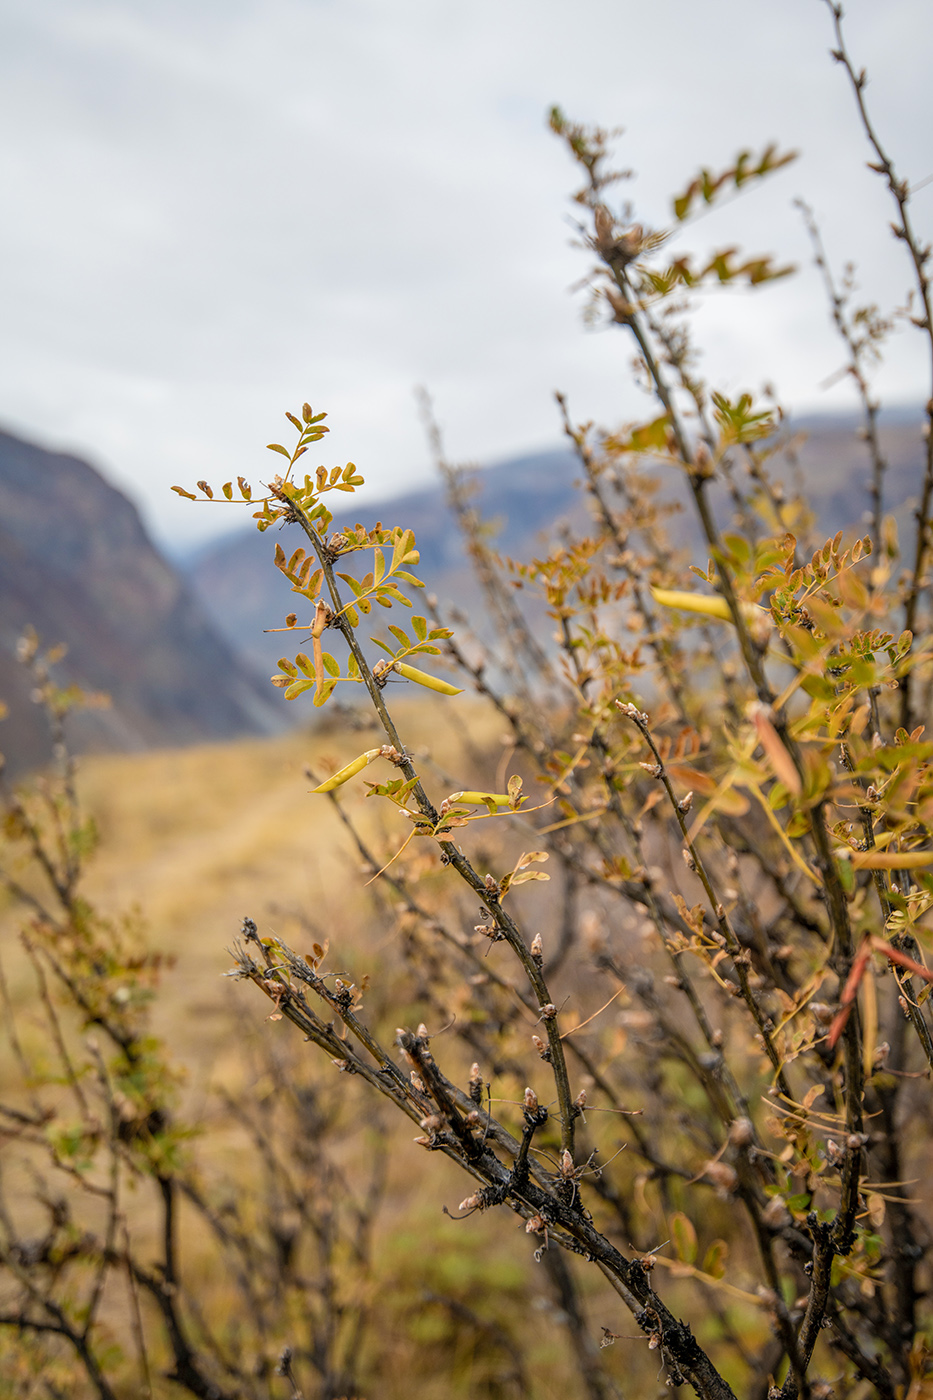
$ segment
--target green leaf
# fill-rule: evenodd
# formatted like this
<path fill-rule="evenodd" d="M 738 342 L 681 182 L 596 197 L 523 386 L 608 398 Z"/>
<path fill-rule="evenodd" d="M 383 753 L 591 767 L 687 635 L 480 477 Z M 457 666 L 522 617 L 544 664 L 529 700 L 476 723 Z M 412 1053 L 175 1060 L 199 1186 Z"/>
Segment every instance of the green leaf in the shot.
<path fill-rule="evenodd" d="M 407 649 L 412 646 L 411 640 L 402 628 L 393 624 L 389 624 L 389 630 L 399 643 L 401 647 Z"/>
<path fill-rule="evenodd" d="M 702 1271 L 711 1277 L 718 1279 L 724 1277 L 729 1249 L 727 1243 L 721 1239 L 716 1239 L 710 1245 L 703 1260 Z"/>
<path fill-rule="evenodd" d="M 331 677 L 339 677 L 340 673 L 340 668 L 338 663 L 334 657 L 326 652 L 322 652 L 322 659 L 324 668 Z"/>
<path fill-rule="evenodd" d="M 694 1264 L 697 1256 L 698 1245 L 696 1231 L 691 1221 L 683 1212 L 675 1212 L 669 1219 L 668 1223 L 671 1234 L 679 1259 L 688 1264 Z"/>
<path fill-rule="evenodd" d="M 413 631 L 418 641 L 423 642 L 427 640 L 428 631 L 427 620 L 423 617 L 417 616 L 413 616 L 411 620 Z"/>
<path fill-rule="evenodd" d="M 266 445 L 268 450 L 272 450 L 286 457 L 291 462 L 291 455 L 285 447 L 279 444 L 273 444 L 275 443 Z"/>
<path fill-rule="evenodd" d="M 851 894 L 854 888 L 855 882 L 855 874 L 851 860 L 845 859 L 835 861 L 841 885 L 846 894 Z"/>

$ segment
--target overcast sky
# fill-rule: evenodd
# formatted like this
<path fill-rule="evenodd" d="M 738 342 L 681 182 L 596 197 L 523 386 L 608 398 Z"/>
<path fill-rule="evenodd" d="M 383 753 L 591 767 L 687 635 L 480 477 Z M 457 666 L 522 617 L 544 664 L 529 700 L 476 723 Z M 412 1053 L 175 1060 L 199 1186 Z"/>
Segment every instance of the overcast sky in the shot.
<path fill-rule="evenodd" d="M 630 347 L 620 330 L 587 330 L 573 285 L 588 269 L 568 222 L 576 173 L 544 121 L 554 101 L 574 118 L 626 127 L 618 157 L 638 174 L 626 191 L 647 223 L 667 225 L 671 199 L 703 164 L 724 168 L 739 149 L 779 141 L 802 158 L 748 195 L 695 222 L 682 243 L 701 254 L 729 242 L 801 264 L 801 275 L 753 294 L 706 297 L 698 323 L 708 375 L 724 390 L 756 389 L 769 378 L 794 409 L 843 408 L 851 402 L 846 384 L 820 388 L 840 363 L 793 198 L 803 194 L 816 208 L 832 258 L 857 261 L 863 294 L 887 307 L 904 300 L 909 267 L 887 231 L 892 212 L 863 142 L 843 72 L 830 60 L 831 18 L 822 0 L 405 0 L 0 0 L 0 366 L 0 424 L 46 444 L 79 451 L 136 499 L 159 540 L 184 544 L 245 522 L 245 514 L 178 501 L 169 486 L 272 471 L 264 443 L 289 436 L 282 412 L 307 398 L 331 417 L 321 461 L 355 461 L 380 496 L 427 478 L 431 470 L 411 391 L 419 383 L 431 389 L 452 458 L 489 461 L 559 441 L 552 391 L 566 390 L 575 415 L 611 424 L 645 411 L 629 380 Z M 869 66 L 871 110 L 902 174 L 916 184 L 933 175 L 933 5 L 924 0 L 849 0 L 847 38 L 855 59 Z M 900 331 L 881 382 L 891 402 L 918 401 L 929 393 L 919 335 Z M 933 233 L 933 183 L 918 191 L 912 210 L 921 232 Z"/>

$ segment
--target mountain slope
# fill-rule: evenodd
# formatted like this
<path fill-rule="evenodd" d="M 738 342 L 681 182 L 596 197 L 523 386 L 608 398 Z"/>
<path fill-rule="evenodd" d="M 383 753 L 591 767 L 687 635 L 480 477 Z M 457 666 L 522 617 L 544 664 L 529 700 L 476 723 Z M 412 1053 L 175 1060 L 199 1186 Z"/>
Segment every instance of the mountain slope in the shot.
<path fill-rule="evenodd" d="M 275 544 L 279 539 L 288 554 L 300 542 L 290 533 L 258 533 L 250 526 L 210 544 L 187 562 L 186 571 L 193 587 L 213 621 L 234 648 L 268 676 L 285 647 L 280 636 L 263 634 L 263 629 L 282 626 L 286 614 L 295 609 L 304 622 L 295 594 L 271 561 Z M 574 485 L 581 472 L 570 450 L 559 449 L 513 460 L 475 472 L 477 509 L 498 529 L 494 545 L 511 557 L 527 558 L 555 539 L 566 522 L 580 529 L 588 514 L 584 496 Z M 807 435 L 797 452 L 797 469 L 787 463 L 785 475 L 792 490 L 799 484 L 813 508 L 823 538 L 841 528 L 864 529 L 862 515 L 869 504 L 867 490 L 870 468 L 864 444 L 858 438 L 855 416 L 826 416 L 800 420 L 791 426 Z M 360 518 L 369 524 L 380 518 L 386 525 L 403 524 L 414 529 L 421 558 L 418 574 L 443 605 L 453 604 L 476 620 L 481 617 L 482 601 L 453 518 L 445 502 L 443 489 L 439 484 L 384 501 L 353 506 L 336 515 L 334 529 Z M 918 412 L 906 411 L 885 414 L 881 438 L 890 463 L 886 484 L 886 509 L 894 511 L 903 529 L 909 525 L 907 504 L 918 489 L 923 464 Z M 708 552 L 688 511 L 674 517 L 670 526 L 678 544 L 686 545 L 698 561 L 704 562 Z M 720 520 L 729 520 L 730 507 L 723 491 L 716 501 Z M 679 485 L 672 476 L 662 484 L 662 494 L 674 495 Z M 772 473 L 779 474 L 777 458 Z"/>
<path fill-rule="evenodd" d="M 14 660 L 16 641 L 26 625 L 34 626 L 44 644 L 67 643 L 68 655 L 57 671 L 61 678 L 112 696 L 112 707 L 75 716 L 74 733 L 79 748 L 125 750 L 277 730 L 286 722 L 284 708 L 216 632 L 186 582 L 152 545 L 133 505 L 90 466 L 74 456 L 52 452 L 0 432 L 0 695 L 11 711 L 0 731 L 0 745 L 14 773 L 46 761 L 51 750 L 43 716 L 30 701 L 27 677 Z"/>
<path fill-rule="evenodd" d="M 187 572 L 192 586 L 218 630 L 257 667 L 270 676 L 283 649 L 282 637 L 264 635 L 263 629 L 282 626 L 285 616 L 300 603 L 272 562 L 276 541 L 289 553 L 300 541 L 290 532 L 268 531 L 261 535 L 252 527 L 228 535 L 203 549 L 189 562 Z M 577 468 L 571 452 L 559 449 L 515 459 L 476 473 L 477 506 L 485 520 L 500 531 L 493 540 L 497 548 L 517 557 L 538 551 L 542 537 L 553 533 L 558 522 L 571 516 L 579 526 L 585 518 L 585 507 L 573 486 Z M 475 615 L 480 605 L 480 597 L 456 522 L 446 503 L 443 487 L 439 484 L 379 502 L 356 505 L 329 497 L 328 504 L 335 513 L 334 530 L 360 519 L 371 525 L 379 518 L 386 526 L 403 525 L 414 530 L 421 558 L 417 573 L 444 606 L 452 604 Z"/>

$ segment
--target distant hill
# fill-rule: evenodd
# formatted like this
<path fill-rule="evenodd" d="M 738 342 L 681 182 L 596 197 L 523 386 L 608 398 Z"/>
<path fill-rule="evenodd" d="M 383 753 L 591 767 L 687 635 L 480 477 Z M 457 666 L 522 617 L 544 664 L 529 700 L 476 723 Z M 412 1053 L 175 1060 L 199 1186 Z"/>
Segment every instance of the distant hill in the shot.
<path fill-rule="evenodd" d="M 62 679 L 112 696 L 112 708 L 75 715 L 73 730 L 78 748 L 127 750 L 280 730 L 290 719 L 280 700 L 214 628 L 184 578 L 155 550 L 132 503 L 80 458 L 50 451 L 0 432 L 0 697 L 11 711 L 0 727 L 0 748 L 14 774 L 47 761 L 51 749 L 43 715 L 30 700 L 28 680 L 14 658 L 17 639 L 27 624 L 35 628 L 44 644 L 67 643 L 68 653 L 57 672 Z"/>
<path fill-rule="evenodd" d="M 13 659 L 17 636 L 31 623 L 45 643 L 66 642 L 70 651 L 60 669 L 62 678 L 112 695 L 113 707 L 76 716 L 74 728 L 79 748 L 127 750 L 273 731 L 309 717 L 310 706 L 289 704 L 267 683 L 284 643 L 262 629 L 280 626 L 298 601 L 271 561 L 278 531 L 259 534 L 251 525 L 202 549 L 175 568 L 153 547 L 132 504 L 86 463 L 0 433 L 0 695 L 12 712 L 0 728 L 0 746 L 14 772 L 45 762 L 50 746 L 42 715 L 31 702 L 24 674 Z M 477 508 L 497 531 L 495 543 L 502 552 L 523 559 L 540 552 L 566 528 L 585 529 L 588 506 L 575 485 L 580 471 L 570 451 L 558 448 L 475 471 Z M 361 506 L 344 497 L 336 525 L 362 520 L 413 527 L 421 553 L 420 575 L 442 604 L 482 619 L 481 598 L 440 484 Z M 852 416 L 803 419 L 794 426 L 807 432 L 797 472 L 825 535 L 845 526 L 862 527 L 870 468 Z M 919 486 L 922 458 L 918 411 L 887 414 L 882 438 L 890 465 L 885 498 L 907 537 L 912 496 Z M 705 551 L 686 512 L 675 521 L 681 542 L 705 562 Z M 286 550 L 298 544 L 292 532 L 281 537 Z"/>
<path fill-rule="evenodd" d="M 261 535 L 252 527 L 228 535 L 200 550 L 187 562 L 187 577 L 215 625 L 252 664 L 270 676 L 285 648 L 281 637 L 263 635 L 263 628 L 283 626 L 285 616 L 301 603 L 271 561 L 277 541 L 289 553 L 302 542 L 293 529 L 280 535 L 274 528 Z M 586 507 L 573 485 L 578 470 L 570 451 L 559 449 L 514 459 L 474 473 L 478 491 L 474 501 L 485 519 L 500 531 L 493 540 L 496 547 L 516 557 L 538 551 L 542 538 L 553 534 L 560 521 L 572 518 L 579 527 L 586 520 Z M 475 616 L 479 606 L 479 594 L 455 519 L 448 508 L 441 483 L 385 500 L 354 506 L 352 498 L 327 498 L 336 520 L 333 529 L 361 520 L 368 524 L 403 525 L 414 530 L 421 558 L 418 574 L 443 605 L 454 604 Z"/>
<path fill-rule="evenodd" d="M 251 526 L 215 541 L 188 559 L 184 566 L 192 587 L 214 623 L 237 651 L 268 676 L 285 648 L 281 637 L 264 635 L 262 629 L 281 626 L 287 613 L 300 607 L 287 582 L 271 564 L 277 540 L 289 552 L 300 543 L 293 530 L 280 536 L 274 529 L 261 535 Z M 584 495 L 575 486 L 581 472 L 570 450 L 559 449 L 510 460 L 475 472 L 476 504 L 483 517 L 497 525 L 496 547 L 512 557 L 523 558 L 540 551 L 568 522 L 580 529 L 588 516 Z M 800 480 L 826 536 L 842 527 L 862 528 L 870 469 L 864 444 L 858 439 L 856 417 L 828 415 L 801 419 L 787 426 L 807 435 L 798 452 L 798 472 L 786 467 L 788 485 Z M 339 515 L 333 496 L 329 503 L 335 511 L 335 527 L 362 518 L 366 523 L 403 524 L 414 529 L 421 556 L 419 574 L 442 604 L 453 604 L 477 620 L 482 601 L 440 484 L 385 500 L 352 506 Z M 919 412 L 903 410 L 885 414 L 881 435 L 890 466 L 886 484 L 886 508 L 906 520 L 906 505 L 917 488 L 922 468 Z M 672 522 L 677 535 L 705 562 L 706 553 L 688 513 Z M 729 518 L 726 503 L 720 519 Z M 779 472 L 776 458 L 771 472 Z"/>

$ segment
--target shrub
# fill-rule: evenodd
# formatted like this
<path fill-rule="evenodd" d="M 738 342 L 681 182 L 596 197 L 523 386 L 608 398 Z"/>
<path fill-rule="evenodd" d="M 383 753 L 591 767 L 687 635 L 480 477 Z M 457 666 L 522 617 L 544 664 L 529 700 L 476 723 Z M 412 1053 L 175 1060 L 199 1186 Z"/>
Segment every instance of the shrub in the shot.
<path fill-rule="evenodd" d="M 578 425 L 559 402 L 593 512 L 593 528 L 526 562 L 501 561 L 433 436 L 499 638 L 487 656 L 461 641 L 431 605 L 416 613 L 418 545 L 405 525 L 332 529 L 331 501 L 362 483 L 354 464 L 304 475 L 299 459 L 326 433 L 322 413 L 289 414 L 295 446 L 271 445 L 289 464 L 260 497 L 238 480 L 261 529 L 287 524 L 302 536 L 290 555 L 277 543 L 274 559 L 301 601 L 282 632 L 310 637 L 310 651 L 283 657 L 273 683 L 319 707 L 356 685 L 376 714 L 384 740 L 315 782 L 315 801 L 330 802 L 367 864 L 382 911 L 401 925 L 400 967 L 368 985 L 349 976 L 339 933 L 300 952 L 246 918 L 234 968 L 325 1056 L 342 1086 L 360 1083 L 416 1126 L 419 1149 L 453 1162 L 470 1180 L 457 1216 L 510 1211 L 521 1220 L 507 1252 L 543 1262 L 563 1303 L 581 1393 L 612 1395 L 614 1381 L 586 1333 L 585 1294 L 608 1320 L 603 1332 L 644 1394 L 656 1373 L 703 1396 L 923 1395 L 930 1384 L 928 1122 L 933 1046 L 924 955 L 933 893 L 933 789 L 923 723 L 931 698 L 928 596 L 933 440 L 927 431 L 913 543 L 902 568 L 895 532 L 884 513 L 884 464 L 868 370 L 885 325 L 831 283 L 832 308 L 864 400 L 873 471 L 871 527 L 865 537 L 808 542 L 807 501 L 788 497 L 775 472 L 783 447 L 778 410 L 713 391 L 700 378 L 685 312 L 691 290 L 710 281 L 756 288 L 786 273 L 768 258 L 665 259 L 665 236 L 612 213 L 608 133 L 572 124 L 555 109 L 550 123 L 584 174 L 576 199 L 594 269 L 591 308 L 634 338 L 637 373 L 657 402 L 649 420 L 607 433 Z M 458 688 L 436 670 L 443 655 L 503 720 L 505 747 L 499 761 L 478 752 L 472 778 L 446 781 L 415 748 L 387 683 L 399 677 L 449 698 Z M 927 251 L 909 223 L 909 192 L 876 139 L 833 6 L 840 62 L 898 211 L 895 232 L 914 266 L 920 335 L 931 345 Z M 673 203 L 676 222 L 723 192 L 759 181 L 790 158 L 770 150 L 716 175 L 703 171 Z M 663 467 L 694 514 L 708 563 L 686 570 L 666 531 L 671 504 L 655 487 Z M 363 785 L 392 812 L 398 836 L 377 852 L 346 795 Z M 495 1299 L 469 1324 L 506 1351 L 534 1321 L 505 1322 Z M 386 654 L 374 662 L 361 636 L 382 608 L 409 619 L 370 639 Z M 520 1358 L 506 1380 L 483 1381 L 484 1393 L 525 1393 Z M 162 1182 L 164 1151 L 150 1129 L 146 1167 Z M 38 1331 L 33 1295 L 7 1323 Z M 534 634 L 537 602 L 543 603 L 555 641 Z M 607 1302 L 607 1287 L 633 1318 L 624 1324 Z M 177 1357 L 175 1378 L 197 1391 Z"/>

